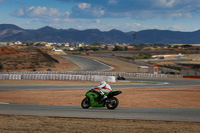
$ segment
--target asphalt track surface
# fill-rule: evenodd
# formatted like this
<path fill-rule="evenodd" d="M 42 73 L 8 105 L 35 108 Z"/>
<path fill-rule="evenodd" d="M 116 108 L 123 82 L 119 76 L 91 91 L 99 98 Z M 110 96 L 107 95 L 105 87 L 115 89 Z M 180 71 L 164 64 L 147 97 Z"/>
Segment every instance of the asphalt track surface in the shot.
<path fill-rule="evenodd" d="M 26 115 L 41 116 L 58 117 L 81 118 L 94 118 L 117 119 L 121 119 L 144 120 L 151 120 L 174 121 L 181 121 L 200 122 L 200 108 L 149 108 L 127 107 L 119 107 L 114 110 L 109 110 L 105 107 L 106 108 L 95 108 L 83 109 L 79 106 L 70 106 L 40 105 L 18 104 L 0 103 L 0 114 L 13 115 Z M 154 78 L 156 79 L 146 78 L 132 78 L 127 80 L 131 82 L 140 82 L 142 84 L 129 85 L 131 84 L 125 85 L 124 84 L 118 85 L 112 85 L 112 89 L 135 88 L 159 87 L 185 86 L 200 86 L 199 80 L 187 79 L 160 79 Z M 89 85 L 0 85 L 0 91 L 23 90 L 68 90 L 83 89 L 87 90 L 95 86 Z M 144 84 L 142 82 L 147 82 L 154 83 L 150 85 Z M 81 70 L 87 70 L 86 68 Z"/>
<path fill-rule="evenodd" d="M 71 61 L 77 65 L 81 68 L 81 71 L 101 71 L 110 70 L 113 68 L 103 63 L 96 60 L 87 58 L 82 56 L 74 55 L 63 55 L 61 56 Z"/>
<path fill-rule="evenodd" d="M 197 79 L 167 79 L 149 78 L 130 78 L 125 81 L 134 82 L 138 82 L 138 84 L 120 84 L 112 85 L 112 88 L 115 89 L 134 88 L 139 88 L 158 87 L 167 87 L 186 86 L 200 86 L 200 81 Z M 0 85 L 0 91 L 4 91 L 21 90 L 82 90 L 82 89 L 86 90 L 91 88 L 95 86 L 93 85 Z M 143 84 L 145 83 L 153 83 L 151 84 Z"/>
<path fill-rule="evenodd" d="M 106 108 L 97 108 L 83 109 L 79 106 L 70 106 L 40 105 L 18 104 L 0 103 L 0 114 L 13 115 L 25 115 L 42 116 L 57 117 L 80 118 L 94 118 L 117 119 L 122 119 L 145 120 L 151 120 L 174 121 L 181 121 L 200 122 L 200 108 L 149 108 L 127 107 L 119 107 L 114 110 L 109 110 L 105 107 Z M 187 86 L 185 85 L 192 86 L 190 85 L 200 86 L 199 80 L 183 79 L 141 79 L 134 78 L 136 79 L 127 79 L 130 81 L 147 82 L 151 82 L 156 84 L 148 85 L 143 84 L 135 85 L 113 85 L 112 87 L 113 89 L 134 88 L 158 87 L 177 86 Z M 77 85 L 79 86 L 73 85 L 0 85 L 0 91 L 23 90 L 68 90 L 83 89 L 87 90 L 89 88 L 94 86 L 91 85 Z"/>
<path fill-rule="evenodd" d="M 0 107 L 0 114 L 8 115 L 6 114 L 13 115 L 41 116 L 56 117 L 78 118 L 90 118 L 111 119 L 119 119 L 140 120 L 149 120 L 170 121 L 185 121 L 196 122 L 200 122 L 200 109 L 174 108 L 147 108 L 123 107 L 119 107 L 114 110 L 109 110 L 106 108 L 95 108 L 83 109 L 79 106 L 67 106 L 39 105 L 17 104 L 1 104 Z"/>

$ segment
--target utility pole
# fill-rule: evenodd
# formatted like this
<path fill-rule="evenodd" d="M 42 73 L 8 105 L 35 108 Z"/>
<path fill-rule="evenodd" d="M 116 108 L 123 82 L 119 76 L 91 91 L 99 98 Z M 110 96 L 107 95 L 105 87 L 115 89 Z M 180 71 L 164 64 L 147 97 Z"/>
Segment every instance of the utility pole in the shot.
<path fill-rule="evenodd" d="M 39 40 L 39 34 L 37 32 L 37 37 L 36 42 L 40 41 Z"/>
<path fill-rule="evenodd" d="M 136 33 L 134 32 L 132 33 L 133 39 L 133 48 L 136 43 Z M 134 52 L 133 55 L 133 60 L 135 60 L 134 57 Z"/>
<path fill-rule="evenodd" d="M 137 43 L 136 42 L 136 33 L 134 32 L 132 33 L 133 37 L 133 44 Z"/>

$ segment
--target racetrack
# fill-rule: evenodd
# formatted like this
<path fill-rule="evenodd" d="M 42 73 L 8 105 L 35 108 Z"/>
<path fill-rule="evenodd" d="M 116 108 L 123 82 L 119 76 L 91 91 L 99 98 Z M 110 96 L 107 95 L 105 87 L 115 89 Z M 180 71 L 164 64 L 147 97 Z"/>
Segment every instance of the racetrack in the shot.
<path fill-rule="evenodd" d="M 61 56 L 71 61 L 81 68 L 80 72 L 81 71 L 99 71 L 112 70 L 112 67 L 100 62 L 96 60 L 90 59 L 82 56 L 74 55 L 63 55 Z"/>
<path fill-rule="evenodd" d="M 83 109 L 79 106 L 62 106 L 38 105 L 16 104 L 10 104 L 0 103 L 0 114 L 24 115 L 44 116 L 67 117 L 93 118 L 102 118 L 117 119 L 152 120 L 176 121 L 183 121 L 200 122 L 200 109 L 196 108 L 197 109 L 175 108 L 130 108 L 120 107 L 114 110 L 109 110 L 105 108 L 92 108 L 87 110 Z M 112 88 L 136 88 L 138 87 L 143 88 L 150 87 L 154 87 L 186 86 L 200 86 L 199 80 L 187 79 L 158 79 L 144 78 L 146 79 L 138 78 L 127 79 L 130 81 L 145 82 L 149 82 L 154 84 L 140 84 L 132 85 L 130 84 L 112 85 Z M 0 85 L 0 91 L 23 90 L 67 90 L 84 89 L 88 89 L 94 86 L 92 85 Z M 81 70 L 87 70 L 83 66 Z M 90 63 L 86 62 L 84 63 L 88 65 Z"/>
<path fill-rule="evenodd" d="M 170 121 L 183 121 L 196 122 L 200 122 L 199 115 L 200 117 L 200 109 L 198 108 L 194 109 L 180 108 L 146 108 L 124 107 L 118 107 L 117 109 L 113 110 L 109 110 L 106 108 L 97 108 L 83 109 L 79 106 L 65 106 L 39 105 L 17 104 L 0 104 L 0 114 L 19 115 L 43 116 L 56 117 L 78 118 L 90 118 L 111 119 L 121 119 L 142 120 L 149 120 Z"/>
<path fill-rule="evenodd" d="M 120 89 L 127 88 L 136 88 L 141 87 L 139 88 L 157 87 L 167 87 L 186 86 L 200 86 L 200 83 L 198 79 L 168 79 L 162 78 L 164 79 L 154 78 L 129 78 L 125 81 L 128 82 L 137 82 L 138 84 L 118 84 L 114 84 L 113 83 L 112 88 L 118 89 L 119 87 Z M 94 85 L 62 85 L 41 85 L 38 84 L 34 85 L 0 85 L 0 91 L 4 91 L 19 90 L 76 90 L 89 89 L 92 87 L 94 87 Z M 149 84 L 143 84 L 145 83 L 151 83 Z"/>
<path fill-rule="evenodd" d="M 18 104 L 12 104 L 0 103 L 0 114 L 21 115 L 47 116 L 56 117 L 65 117 L 88 118 L 100 118 L 119 119 L 123 119 L 146 120 L 152 120 L 175 121 L 181 121 L 200 122 L 199 115 L 200 117 L 200 108 L 189 108 L 191 109 L 183 108 L 153 108 L 119 107 L 114 110 L 109 110 L 106 108 L 97 108 L 83 109 L 79 106 L 68 106 L 46 105 L 40 105 Z M 188 80 L 186 79 L 141 79 L 133 78 L 128 81 L 138 81 L 136 80 L 155 83 L 156 84 L 126 84 L 112 85 L 112 88 L 119 89 L 128 88 L 139 88 L 156 87 L 179 86 L 185 86 Z M 25 90 L 74 90 L 87 89 L 95 85 L 0 85 L 0 91 Z M 199 80 L 189 80 L 192 85 L 200 86 Z"/>

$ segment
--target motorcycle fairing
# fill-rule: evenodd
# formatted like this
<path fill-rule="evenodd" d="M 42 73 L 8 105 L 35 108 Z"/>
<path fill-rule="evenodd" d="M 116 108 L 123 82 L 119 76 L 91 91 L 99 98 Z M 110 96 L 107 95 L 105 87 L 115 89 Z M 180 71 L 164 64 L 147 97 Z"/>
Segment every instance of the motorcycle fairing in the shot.
<path fill-rule="evenodd" d="M 108 97 L 112 97 L 120 94 L 121 93 L 123 93 L 121 92 L 123 91 L 114 90 L 110 91 L 111 92 L 104 94 L 107 95 Z"/>
<path fill-rule="evenodd" d="M 103 103 L 99 104 L 100 103 L 94 100 L 99 96 L 98 93 L 96 93 L 91 91 L 87 91 L 86 95 L 90 100 L 90 106 L 93 107 L 102 107 L 106 104 Z"/>

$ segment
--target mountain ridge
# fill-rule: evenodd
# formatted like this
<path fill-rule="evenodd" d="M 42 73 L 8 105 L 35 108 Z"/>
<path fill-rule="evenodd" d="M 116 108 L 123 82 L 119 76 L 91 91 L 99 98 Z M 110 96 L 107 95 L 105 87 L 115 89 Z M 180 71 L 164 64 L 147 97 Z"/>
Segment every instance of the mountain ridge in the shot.
<path fill-rule="evenodd" d="M 136 36 L 135 42 L 134 41 L 132 32 L 124 32 L 117 29 L 113 29 L 109 31 L 101 31 L 98 29 L 92 29 L 80 30 L 71 28 L 67 29 L 58 29 L 47 26 L 37 29 L 24 29 L 18 26 L 11 24 L 0 24 L 0 42 L 21 41 L 30 41 L 34 42 L 38 41 L 51 42 L 57 42 L 62 43 L 71 42 L 88 43 L 97 42 L 112 43 L 110 44 L 118 43 L 151 43 L 172 44 L 176 44 L 174 43 L 181 44 L 179 43 L 188 44 L 200 44 L 200 30 L 195 31 L 191 32 L 173 31 L 168 30 L 150 29 L 134 32 Z"/>

